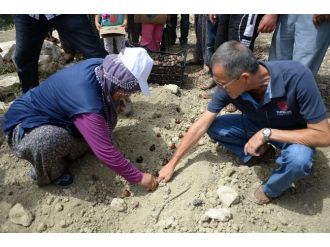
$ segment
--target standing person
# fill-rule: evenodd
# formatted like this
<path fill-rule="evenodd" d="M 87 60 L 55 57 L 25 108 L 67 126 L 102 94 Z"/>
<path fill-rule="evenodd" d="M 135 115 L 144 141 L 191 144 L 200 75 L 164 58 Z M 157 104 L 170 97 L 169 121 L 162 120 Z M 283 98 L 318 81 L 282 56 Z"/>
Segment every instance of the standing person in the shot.
<path fill-rule="evenodd" d="M 97 14 L 96 16 L 95 14 L 95 25 L 97 29 L 100 32 L 101 27 L 116 26 L 120 26 L 126 28 L 127 26 L 127 14 L 103 14 L 101 15 Z M 114 48 L 116 47 L 118 53 L 123 49 L 125 48 L 125 35 L 121 34 L 117 34 L 116 33 L 112 34 L 108 34 L 103 36 L 104 46 L 106 51 L 110 54 L 114 54 L 115 52 Z"/>
<path fill-rule="evenodd" d="M 269 60 L 290 60 L 299 61 L 311 70 L 315 77 L 321 65 L 324 57 L 330 44 L 330 15 L 292 14 L 278 15 L 277 25 L 273 36 L 269 53 Z"/>
<path fill-rule="evenodd" d="M 91 23 L 89 21 L 87 15 L 56 15 L 49 14 L 45 15 L 16 15 L 15 18 L 16 40 L 15 61 L 17 68 L 18 77 L 19 77 L 23 93 L 36 86 L 39 84 L 38 75 L 38 61 L 43 41 L 51 28 L 55 28 L 60 34 L 70 45 L 74 49 L 82 53 L 85 58 L 100 57 L 105 57 L 107 53 L 102 46 L 92 29 Z"/>
<path fill-rule="evenodd" d="M 214 78 L 218 86 L 217 90 L 203 115 L 191 126 L 171 160 L 160 170 L 158 181 L 170 181 L 176 166 L 185 153 L 207 132 L 210 137 L 239 157 L 241 162 L 249 166 L 253 165 L 271 150 L 270 144 L 282 151 L 276 160 L 278 168 L 274 170 L 266 182 L 255 190 L 251 198 L 255 203 L 262 204 L 269 203 L 272 198 L 278 197 L 295 181 L 311 174 L 316 147 L 323 147 L 330 146 L 330 120 L 326 116 L 326 108 L 322 99 L 314 78 L 310 70 L 297 61 L 290 61 L 258 62 L 250 49 L 237 41 L 229 41 L 222 44 L 216 51 L 212 58 L 211 64 Z M 226 114 L 219 117 L 218 114 L 224 106 L 231 102 L 240 110 L 242 114 Z"/>
<path fill-rule="evenodd" d="M 194 65 L 205 65 L 206 67 L 206 54 L 205 50 L 206 42 L 206 23 L 207 19 L 205 14 L 195 14 L 194 17 L 194 24 L 196 40 L 196 43 L 193 55 L 193 59 L 192 60 L 188 60 L 186 63 L 187 66 Z"/>
<path fill-rule="evenodd" d="M 141 35 L 141 39 L 140 46 L 145 47 L 149 50 L 153 52 L 159 52 L 160 50 L 163 32 L 163 28 L 165 23 L 166 23 L 166 19 L 163 24 L 158 24 L 152 23 L 152 21 L 147 23 L 147 22 L 142 23 Z M 152 19 L 156 19 L 158 15 L 154 14 L 150 15 L 144 15 L 148 18 L 152 20 Z"/>
<path fill-rule="evenodd" d="M 40 186 L 52 183 L 61 186 L 67 186 L 73 182 L 73 178 L 67 171 L 69 161 L 75 159 L 90 147 L 99 160 L 114 171 L 125 178 L 128 182 L 145 186 L 149 190 L 153 190 L 158 186 L 155 178 L 150 174 L 141 172 L 128 160 L 124 156 L 113 143 L 112 134 L 117 122 L 117 111 L 121 111 L 125 108 L 124 101 L 129 95 L 135 92 L 142 91 L 145 95 L 149 95 L 147 80 L 154 62 L 143 48 L 127 48 L 118 55 L 108 55 L 105 59 L 99 58 L 88 59 L 58 72 L 50 77 L 37 87 L 30 90 L 14 102 L 4 116 L 3 129 L 11 149 L 17 157 L 27 160 L 31 163 L 31 176 Z"/>
<path fill-rule="evenodd" d="M 189 25 L 189 14 L 181 14 L 180 25 L 180 36 L 179 40 L 181 47 L 185 48 L 186 47 L 188 43 Z M 171 45 L 174 45 L 176 42 L 177 37 L 176 33 L 177 21 L 177 14 L 172 14 L 170 15 L 171 33 Z"/>
<path fill-rule="evenodd" d="M 134 20 L 134 14 L 129 14 L 127 19 L 127 28 L 128 38 L 129 42 L 133 44 L 134 45 L 139 44 L 139 40 L 141 33 L 141 23 L 136 23 Z"/>

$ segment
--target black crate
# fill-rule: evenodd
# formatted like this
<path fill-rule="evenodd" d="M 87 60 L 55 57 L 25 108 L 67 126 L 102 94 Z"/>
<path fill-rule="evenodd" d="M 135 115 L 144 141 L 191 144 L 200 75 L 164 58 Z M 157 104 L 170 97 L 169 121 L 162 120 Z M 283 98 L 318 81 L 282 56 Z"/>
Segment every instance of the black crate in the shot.
<path fill-rule="evenodd" d="M 149 54 L 154 61 L 154 64 L 148 80 L 149 83 L 156 83 L 161 85 L 170 84 L 175 84 L 180 87 L 183 81 L 184 77 L 184 72 L 186 61 L 186 51 L 180 51 L 175 53 L 165 52 L 152 52 L 148 51 Z"/>

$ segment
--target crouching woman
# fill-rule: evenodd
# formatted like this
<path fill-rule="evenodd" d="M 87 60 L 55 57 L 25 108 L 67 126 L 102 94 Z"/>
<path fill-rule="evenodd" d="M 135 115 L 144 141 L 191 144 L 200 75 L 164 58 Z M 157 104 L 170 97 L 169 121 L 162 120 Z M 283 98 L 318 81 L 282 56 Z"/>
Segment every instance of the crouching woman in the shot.
<path fill-rule="evenodd" d="M 54 183 L 61 186 L 67 186 L 73 182 L 73 178 L 68 172 L 67 166 L 70 161 L 80 156 L 90 148 L 101 162 L 126 179 L 130 183 L 144 185 L 150 192 L 158 186 L 155 177 L 148 173 L 143 173 L 128 160 L 123 155 L 112 142 L 112 133 L 117 121 L 117 112 L 126 106 L 122 103 L 133 93 L 141 91 L 146 95 L 150 94 L 147 81 L 154 62 L 143 48 L 127 48 L 118 55 L 110 55 L 103 59 L 99 58 L 88 59 L 54 74 L 38 86 L 30 90 L 15 101 L 4 116 L 3 129 L 10 147 L 16 156 L 29 161 L 32 164 L 30 174 L 39 186 Z"/>

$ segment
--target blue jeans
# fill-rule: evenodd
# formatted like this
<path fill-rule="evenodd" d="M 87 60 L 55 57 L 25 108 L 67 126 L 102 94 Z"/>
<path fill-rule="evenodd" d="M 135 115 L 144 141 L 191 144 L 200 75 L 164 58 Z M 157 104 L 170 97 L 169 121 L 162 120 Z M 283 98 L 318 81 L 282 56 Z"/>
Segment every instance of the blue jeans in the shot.
<path fill-rule="evenodd" d="M 207 59 L 206 63 L 209 67 L 213 53 L 215 52 L 215 42 L 218 25 L 218 21 L 217 19 L 213 25 L 209 19 L 208 17 L 207 24 L 207 28 L 206 33 L 207 31 L 206 40 L 206 59 Z"/>
<path fill-rule="evenodd" d="M 36 86 L 38 86 L 38 61 L 42 45 L 48 31 L 53 27 L 57 30 L 64 39 L 69 43 L 72 48 L 81 52 L 85 58 L 100 57 L 104 57 L 108 54 L 104 49 L 99 39 L 94 32 L 87 15 L 73 15 L 60 15 L 48 21 L 42 14 L 38 20 L 33 18 L 28 15 L 15 15 L 16 40 L 15 61 L 17 67 L 17 71 L 22 87 L 23 93 Z"/>
<path fill-rule="evenodd" d="M 312 164 L 315 149 L 301 144 L 290 144 L 286 143 L 272 142 L 272 144 L 281 150 L 280 156 L 275 160 L 278 165 L 278 168 L 273 170 L 271 175 L 267 181 L 262 186 L 264 192 L 270 197 L 278 197 L 295 181 L 306 176 L 310 175 L 313 163 Z M 208 135 L 213 139 L 220 143 L 240 158 L 245 163 L 249 161 L 252 157 L 252 156 L 244 154 L 244 146 L 247 142 L 255 133 L 261 129 L 261 128 L 241 114 L 229 114 L 217 117 L 208 130 Z"/>
<path fill-rule="evenodd" d="M 300 62 L 310 69 L 315 76 L 319 69 L 330 43 L 330 23 L 323 23 L 317 26 L 314 25 L 312 19 L 314 15 L 302 15 L 291 14 L 287 15 L 280 15 L 278 20 L 276 29 L 273 35 L 269 55 L 269 60 L 292 60 Z"/>

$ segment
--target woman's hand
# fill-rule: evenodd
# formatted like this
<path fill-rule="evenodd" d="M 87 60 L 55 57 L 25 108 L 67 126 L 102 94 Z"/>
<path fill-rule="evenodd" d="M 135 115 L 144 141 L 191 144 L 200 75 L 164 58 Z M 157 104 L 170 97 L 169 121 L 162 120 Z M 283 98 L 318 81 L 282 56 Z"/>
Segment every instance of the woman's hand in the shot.
<path fill-rule="evenodd" d="M 100 31 L 101 25 L 100 23 L 95 23 L 96 28 L 99 32 Z"/>
<path fill-rule="evenodd" d="M 158 187 L 158 183 L 155 177 L 152 175 L 148 173 L 143 173 L 143 176 L 141 182 L 138 184 L 142 185 L 147 188 L 148 191 L 153 191 Z"/>

